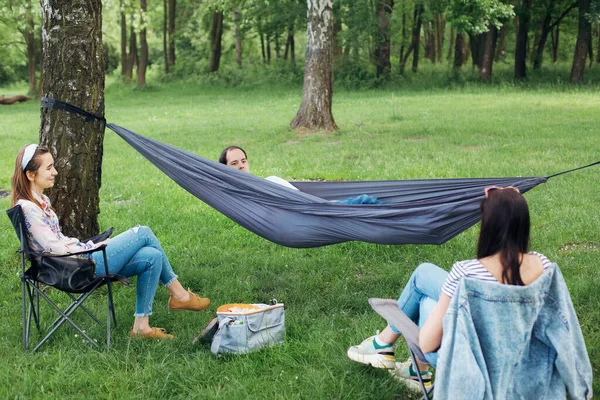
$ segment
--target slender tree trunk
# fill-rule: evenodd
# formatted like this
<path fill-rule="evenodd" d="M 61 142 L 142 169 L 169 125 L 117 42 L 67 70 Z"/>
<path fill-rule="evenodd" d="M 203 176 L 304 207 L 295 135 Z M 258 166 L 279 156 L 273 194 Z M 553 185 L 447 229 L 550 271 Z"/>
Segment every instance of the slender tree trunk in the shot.
<path fill-rule="evenodd" d="M 131 69 L 128 65 L 127 44 L 127 29 L 126 16 L 124 8 L 123 0 L 120 0 L 120 18 L 121 40 L 120 44 L 121 52 L 121 74 L 123 77 L 127 77 L 128 73 Z M 131 79 L 131 71 L 129 73 L 129 79 Z"/>
<path fill-rule="evenodd" d="M 291 59 L 292 63 L 295 63 L 294 34 L 293 35 L 294 30 L 293 25 L 288 26 L 288 31 L 285 51 L 284 56 L 284 60 L 288 61 L 288 57 Z"/>
<path fill-rule="evenodd" d="M 400 65 L 403 70 L 404 65 L 403 65 L 402 61 L 404 57 L 404 53 L 407 39 L 406 18 L 406 13 L 405 8 L 403 3 L 402 8 L 402 22 L 401 35 L 402 39 L 401 44 L 399 56 Z"/>
<path fill-rule="evenodd" d="M 467 52 L 466 47 L 466 34 L 461 32 L 456 35 L 455 47 L 454 52 L 454 69 L 459 70 L 466 62 L 466 56 Z"/>
<path fill-rule="evenodd" d="M 148 46 L 146 36 L 146 28 L 147 20 L 146 16 L 147 10 L 147 0 L 140 0 L 141 14 L 142 15 L 141 22 L 142 26 L 139 34 L 140 46 L 140 53 L 138 61 L 137 76 L 137 86 L 142 87 L 146 84 L 146 72 L 148 64 Z"/>
<path fill-rule="evenodd" d="M 30 0 L 27 3 L 29 10 L 27 14 L 27 29 L 22 33 L 25 39 L 27 52 L 28 66 L 28 81 L 29 85 L 28 94 L 33 96 L 37 93 L 36 72 L 36 51 L 35 28 L 34 23 L 33 16 L 31 12 L 31 5 Z"/>
<path fill-rule="evenodd" d="M 266 37 L 266 49 L 267 59 L 267 63 L 270 64 L 271 58 L 271 47 L 270 42 L 271 44 L 271 39 L 269 34 L 267 34 Z"/>
<path fill-rule="evenodd" d="M 533 69 L 540 69 L 542 65 L 543 59 L 543 55 L 545 47 L 548 37 L 550 33 L 551 15 L 551 10 L 549 5 L 547 12 L 541 25 L 542 25 L 538 42 L 537 47 L 534 52 Z"/>
<path fill-rule="evenodd" d="M 558 24 L 555 28 L 552 33 L 552 45 L 553 63 L 556 63 L 558 60 L 559 40 L 559 36 L 560 28 L 559 30 L 560 25 Z"/>
<path fill-rule="evenodd" d="M 221 48 L 222 44 L 223 22 L 223 13 L 219 11 L 217 12 L 213 12 L 211 29 L 210 36 L 211 50 L 209 64 L 209 72 L 217 72 L 220 66 Z"/>
<path fill-rule="evenodd" d="M 391 55 L 390 30 L 390 18 L 393 8 L 394 3 L 393 0 L 378 0 L 377 12 L 378 22 L 375 51 L 376 69 L 377 77 L 382 76 L 389 78 L 391 67 L 390 57 Z"/>
<path fill-rule="evenodd" d="M 598 38 L 597 53 L 596 63 L 600 63 L 600 26 L 599 24 L 597 34 Z"/>
<path fill-rule="evenodd" d="M 436 50 L 437 58 L 437 62 L 442 63 L 443 48 L 445 33 L 446 24 L 445 17 L 441 14 L 437 14 L 437 29 L 436 33 L 437 37 L 436 44 L 437 42 L 437 52 Z"/>
<path fill-rule="evenodd" d="M 480 73 L 480 80 L 485 82 L 489 82 L 491 80 L 492 74 L 493 61 L 495 53 L 497 39 L 498 35 L 498 31 L 495 25 L 488 25 L 489 31 L 486 33 Z"/>
<path fill-rule="evenodd" d="M 264 36 L 264 34 L 259 28 L 259 33 L 261 48 L 261 52 L 263 61 L 263 65 L 267 63 L 266 56 Z"/>
<path fill-rule="evenodd" d="M 133 67 L 138 65 L 137 39 L 137 35 L 134 29 L 133 24 L 130 28 L 129 43 L 129 50 L 127 64 L 127 68 L 125 72 L 125 77 L 127 81 L 131 81 L 133 76 Z"/>
<path fill-rule="evenodd" d="M 590 0 L 580 0 L 579 5 L 579 18 L 578 33 L 570 78 L 571 83 L 583 83 L 586 60 L 589 50 L 589 40 L 591 37 L 591 24 L 585 15 L 590 12 Z"/>
<path fill-rule="evenodd" d="M 164 12 L 163 17 L 163 48 L 164 60 L 165 74 L 169 74 L 169 67 L 168 44 L 168 5 L 167 0 L 163 0 L 163 8 Z"/>
<path fill-rule="evenodd" d="M 483 57 L 487 40 L 488 32 L 487 32 L 470 36 L 470 47 L 472 58 L 472 66 L 477 67 L 480 71 L 483 66 Z"/>
<path fill-rule="evenodd" d="M 434 64 L 435 60 L 435 50 L 436 46 L 434 42 L 435 38 L 434 29 L 431 22 L 428 22 L 424 24 L 423 32 L 424 30 L 424 55 L 425 59 L 430 59 Z"/>
<path fill-rule="evenodd" d="M 588 37 L 588 46 L 589 64 L 589 68 L 591 68 L 593 64 L 593 47 L 592 30 L 590 25 L 590 27 Z"/>
<path fill-rule="evenodd" d="M 529 26 L 531 15 L 531 10 L 532 0 L 522 0 L 518 15 L 519 19 L 519 25 L 517 35 L 515 54 L 514 80 L 520 80 L 526 78 L 527 73 L 526 68 L 528 38 Z"/>
<path fill-rule="evenodd" d="M 302 128 L 312 130 L 324 129 L 328 131 L 337 130 L 332 113 L 333 79 L 333 23 L 332 6 L 333 0 L 307 0 L 307 38 L 305 62 L 303 96 L 301 105 L 295 118 L 291 123 L 291 127 L 298 129 Z"/>
<path fill-rule="evenodd" d="M 447 60 L 449 63 L 452 59 L 452 55 L 454 50 L 456 34 L 455 29 L 452 25 L 451 27 L 450 34 L 450 42 L 448 47 Z"/>
<path fill-rule="evenodd" d="M 333 6 L 333 13 L 334 23 L 333 38 L 334 36 L 333 43 L 334 48 L 333 52 L 335 59 L 342 55 L 342 47 L 340 41 L 339 34 L 342 30 L 342 23 L 340 5 L 340 1 L 334 1 Z"/>
<path fill-rule="evenodd" d="M 494 57 L 494 61 L 496 62 L 500 61 L 500 58 L 505 54 L 506 40 L 507 35 L 509 26 L 508 23 L 504 23 L 500 30 L 499 34 L 498 35 L 498 39 L 495 56 Z"/>
<path fill-rule="evenodd" d="M 243 66 L 242 65 L 242 36 L 240 26 L 240 13 L 238 9 L 234 8 L 232 13 L 234 22 L 234 28 L 236 56 L 236 62 L 239 67 Z"/>
<path fill-rule="evenodd" d="M 100 0 L 47 0 L 42 3 L 43 27 L 43 69 L 42 96 L 63 101 L 103 116 L 105 66 L 102 39 L 102 4 Z M 56 168 L 59 172 L 49 196 L 56 211 L 64 234 L 82 238 L 93 236 L 98 233 L 99 196 L 104 132 L 104 124 L 100 121 L 87 121 L 79 115 L 53 109 L 41 109 L 40 143 L 48 147 L 54 157 Z M 75 21 L 78 23 L 65 23 L 65 21 Z"/>
<path fill-rule="evenodd" d="M 424 7 L 423 4 L 419 4 L 416 8 L 415 13 L 416 18 L 415 19 L 415 23 L 413 29 L 413 58 L 412 69 L 415 74 L 418 70 L 419 57 L 420 41 L 420 35 L 422 24 L 422 15 L 424 11 Z"/>
<path fill-rule="evenodd" d="M 176 26 L 176 0 L 168 0 L 168 18 L 169 16 L 168 25 L 168 48 L 169 46 L 168 55 L 169 65 L 175 65 L 176 61 L 176 48 L 175 44 Z"/>

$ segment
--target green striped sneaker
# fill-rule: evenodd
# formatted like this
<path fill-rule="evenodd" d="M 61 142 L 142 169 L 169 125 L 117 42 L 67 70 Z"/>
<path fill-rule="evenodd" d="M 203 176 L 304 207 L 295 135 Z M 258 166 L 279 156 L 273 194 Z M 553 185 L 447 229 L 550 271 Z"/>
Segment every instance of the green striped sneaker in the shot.
<path fill-rule="evenodd" d="M 350 347 L 346 353 L 351 360 L 372 366 L 376 368 L 384 368 L 391 369 L 395 368 L 395 350 L 396 346 L 393 344 L 389 344 L 388 346 L 380 347 L 374 341 L 375 336 L 371 336 L 358 345 Z"/>
<path fill-rule="evenodd" d="M 394 379 L 403 383 L 410 389 L 417 391 L 421 391 L 421 387 L 417 375 L 413 368 L 411 360 L 410 359 L 405 362 L 397 362 L 394 369 L 390 369 L 390 373 Z M 420 374 L 427 391 L 433 385 L 433 375 L 430 368 L 426 371 L 421 371 Z"/>

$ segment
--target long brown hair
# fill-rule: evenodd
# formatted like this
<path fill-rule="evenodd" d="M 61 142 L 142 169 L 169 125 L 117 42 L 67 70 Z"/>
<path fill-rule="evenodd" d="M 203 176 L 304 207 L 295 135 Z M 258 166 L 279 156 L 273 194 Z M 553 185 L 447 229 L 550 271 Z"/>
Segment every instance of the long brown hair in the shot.
<path fill-rule="evenodd" d="M 31 201 L 41 207 L 41 204 L 35 199 L 31 190 L 31 184 L 26 175 L 26 172 L 29 171 L 36 174 L 41 165 L 41 156 L 49 152 L 48 148 L 41 146 L 37 147 L 32 158 L 31 159 L 23 171 L 22 164 L 23 157 L 27 146 L 24 146 L 19 152 L 16 158 L 14 172 L 11 180 L 12 190 L 11 207 L 15 206 L 18 200 L 23 199 Z"/>
<path fill-rule="evenodd" d="M 528 207 L 526 200 L 519 192 L 507 188 L 489 192 L 487 197 L 481 202 L 481 226 L 477 249 L 477 258 L 479 259 L 500 253 L 500 260 L 502 267 L 502 279 L 504 283 L 522 286 L 524 285 L 520 275 L 521 255 L 528 252 L 530 229 L 530 219 Z"/>

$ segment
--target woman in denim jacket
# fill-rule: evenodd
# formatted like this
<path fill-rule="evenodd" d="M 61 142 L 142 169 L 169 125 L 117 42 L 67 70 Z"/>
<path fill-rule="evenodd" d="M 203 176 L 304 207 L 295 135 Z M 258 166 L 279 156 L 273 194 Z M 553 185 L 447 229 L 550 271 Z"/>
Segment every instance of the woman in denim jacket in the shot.
<path fill-rule="evenodd" d="M 163 329 L 149 326 L 149 317 L 152 313 L 152 305 L 158 283 L 162 282 L 171 295 L 168 303 L 169 309 L 198 311 L 207 308 L 210 301 L 184 289 L 178 280 L 160 244 L 150 228 L 137 226 L 107 241 L 106 251 L 109 273 L 122 275 L 126 277 L 137 276 L 137 292 L 134 324 L 130 333 L 131 337 L 147 339 L 173 339 L 174 335 L 166 334 Z M 85 242 L 62 235 L 57 216 L 51 206 L 50 201 L 43 191 L 54 186 L 56 171 L 53 158 L 47 148 L 32 144 L 22 148 L 17 155 L 14 173 L 12 177 L 12 206 L 20 205 L 24 214 L 28 238 L 32 250 L 38 252 L 48 251 L 61 254 L 73 253 L 94 248 L 100 243 Z M 101 276 L 105 273 L 104 260 L 101 252 L 96 252 L 91 255 L 97 265 L 96 274 Z"/>
<path fill-rule="evenodd" d="M 529 211 L 525 199 L 516 187 L 487 187 L 481 205 L 481 225 L 477 249 L 477 259 L 456 262 L 449 273 L 437 266 L 427 263 L 418 266 L 407 283 L 398 300 L 399 309 L 420 327 L 419 345 L 431 365 L 435 366 L 437 361 L 437 353 L 442 341 L 443 318 L 461 279 L 465 277 L 511 285 L 525 286 L 535 281 L 553 263 L 540 253 L 528 251 L 530 227 Z M 419 389 L 417 374 L 410 362 L 395 364 L 395 343 L 401 334 L 395 327 L 388 325 L 380 334 L 365 339 L 361 344 L 349 348 L 347 354 L 351 360 L 381 368 L 393 369 L 393 375 L 401 379 L 411 387 Z M 427 365 L 421 364 L 418 371 L 427 387 L 432 385 L 432 374 Z"/>

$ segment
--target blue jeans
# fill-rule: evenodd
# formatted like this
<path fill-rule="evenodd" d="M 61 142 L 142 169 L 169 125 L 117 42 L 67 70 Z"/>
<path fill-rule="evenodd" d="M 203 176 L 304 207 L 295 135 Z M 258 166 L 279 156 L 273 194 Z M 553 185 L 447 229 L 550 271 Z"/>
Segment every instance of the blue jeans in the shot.
<path fill-rule="evenodd" d="M 402 312 L 406 315 L 421 328 L 437 303 L 440 297 L 442 287 L 448 275 L 448 272 L 433 264 L 429 263 L 423 263 L 416 268 L 402 292 L 398 300 L 398 305 Z M 437 362 L 437 352 L 425 354 L 425 356 L 431 365 L 435 366 Z M 390 328 L 397 334 L 401 334 L 394 326 L 390 325 Z"/>
<path fill-rule="evenodd" d="M 117 274 L 127 277 L 137 276 L 135 317 L 144 317 L 152 314 L 152 304 L 159 281 L 168 286 L 176 277 L 165 253 L 151 229 L 145 226 L 136 226 L 116 236 L 109 241 L 106 250 L 109 274 Z M 105 270 L 102 252 L 96 252 L 91 255 L 96 263 L 96 276 L 105 276 Z"/>

